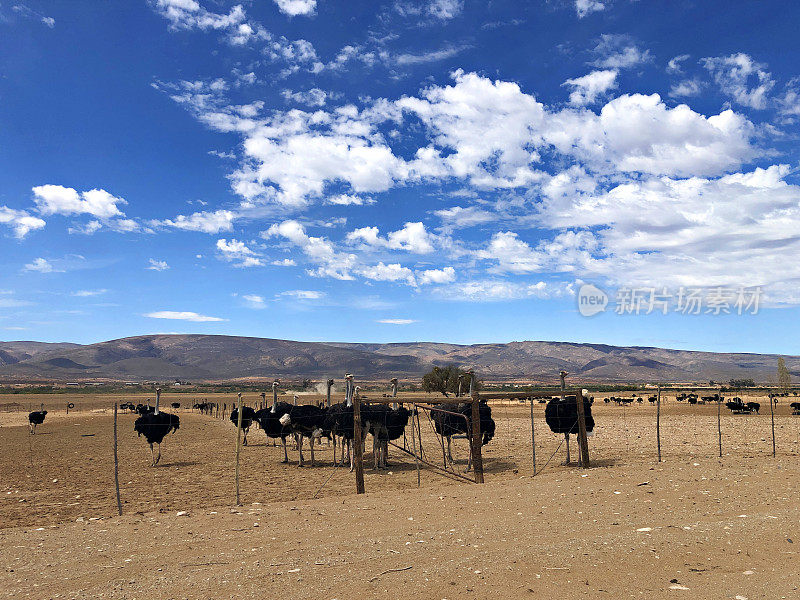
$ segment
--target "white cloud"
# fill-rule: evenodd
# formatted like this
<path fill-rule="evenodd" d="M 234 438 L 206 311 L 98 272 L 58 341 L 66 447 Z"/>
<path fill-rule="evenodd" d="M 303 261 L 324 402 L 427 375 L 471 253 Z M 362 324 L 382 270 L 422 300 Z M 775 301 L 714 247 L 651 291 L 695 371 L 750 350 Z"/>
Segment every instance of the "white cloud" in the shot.
<path fill-rule="evenodd" d="M 289 16 L 294 16 L 301 15 L 308 16 L 313 14 L 316 8 L 317 0 L 274 0 L 281 12 Z"/>
<path fill-rule="evenodd" d="M 454 206 L 450 208 L 434 211 L 434 214 L 442 220 L 445 227 L 449 229 L 454 228 L 470 227 L 476 225 L 494 221 L 497 217 L 493 213 L 475 206 L 464 207 L 460 206 Z"/>
<path fill-rule="evenodd" d="M 281 94 L 285 100 L 307 105 L 313 107 L 319 107 L 324 106 L 329 98 L 336 97 L 330 93 L 318 88 L 312 88 L 306 91 L 293 92 L 287 89 L 283 90 Z"/>
<path fill-rule="evenodd" d="M 40 21 L 43 24 L 51 29 L 55 27 L 55 19 L 44 15 L 24 5 L 19 4 L 13 6 L 12 10 L 18 14 L 26 18 Z"/>
<path fill-rule="evenodd" d="M 786 84 L 784 95 L 778 100 L 779 109 L 782 114 L 789 115 L 800 116 L 800 78 L 794 78 Z"/>
<path fill-rule="evenodd" d="M 573 287 L 571 283 L 549 283 L 542 281 L 535 283 L 524 283 L 501 280 L 473 280 L 454 286 L 437 288 L 434 293 L 440 298 L 454 301 L 475 302 L 486 302 L 516 300 L 529 298 L 548 299 L 569 296 L 574 294 Z"/>
<path fill-rule="evenodd" d="M 364 205 L 373 204 L 376 202 L 373 198 L 348 194 L 339 194 L 326 198 L 326 202 L 330 204 L 347 206 L 348 205 Z"/>
<path fill-rule="evenodd" d="M 669 93 L 670 97 L 691 97 L 699 95 L 702 89 L 703 85 L 701 81 L 695 78 L 695 79 L 684 80 L 672 86 Z"/>
<path fill-rule="evenodd" d="M 299 247 L 311 262 L 315 264 L 318 268 L 307 271 L 313 276 L 330 277 L 342 280 L 349 280 L 354 279 L 350 273 L 356 261 L 355 255 L 337 252 L 333 244 L 327 239 L 320 237 L 309 236 L 302 225 L 294 220 L 288 220 L 273 225 L 261 235 L 266 239 L 277 237 L 283 238 L 295 246 Z"/>
<path fill-rule="evenodd" d="M 94 290 L 79 290 L 71 293 L 72 296 L 77 297 L 92 297 L 101 295 L 106 293 L 109 291 L 106 289 L 98 289 Z"/>
<path fill-rule="evenodd" d="M 603 11 L 606 7 L 604 3 L 598 0 L 574 0 L 575 8 L 577 14 L 580 19 L 594 12 Z"/>
<path fill-rule="evenodd" d="M 422 285 L 431 284 L 444 284 L 453 282 L 456 278 L 455 268 L 448 266 L 441 269 L 432 269 L 417 271 L 416 275 L 418 283 Z"/>
<path fill-rule="evenodd" d="M 412 270 L 397 263 L 385 264 L 382 261 L 375 265 L 365 266 L 358 268 L 358 274 L 368 279 L 379 281 L 404 282 L 411 286 L 416 285 L 416 281 L 415 276 Z"/>
<path fill-rule="evenodd" d="M 296 266 L 296 262 L 292 259 L 288 258 L 284 258 L 286 259 L 275 260 L 271 262 L 272 265 L 277 266 L 281 266 L 285 267 Z"/>
<path fill-rule="evenodd" d="M 52 263 L 45 259 L 40 257 L 35 259 L 30 263 L 29 263 L 24 266 L 24 270 L 28 271 L 44 273 L 59 272 L 61 271 L 54 267 Z"/>
<path fill-rule="evenodd" d="M 389 61 L 402 66 L 407 65 L 422 64 L 444 60 L 454 57 L 471 46 L 466 45 L 461 45 L 457 46 L 449 46 L 435 50 L 418 53 L 404 53 L 393 56 Z"/>
<path fill-rule="evenodd" d="M 570 103 L 576 105 L 580 106 L 593 103 L 598 97 L 609 90 L 617 87 L 616 79 L 618 72 L 615 70 L 596 70 L 582 77 L 566 80 L 563 85 L 575 88 L 570 94 Z"/>
<path fill-rule="evenodd" d="M 162 221 L 155 221 L 153 225 L 160 225 L 188 231 L 195 231 L 212 234 L 216 234 L 225 231 L 231 231 L 233 228 L 233 223 L 237 217 L 236 213 L 228 210 L 218 210 L 214 211 L 204 211 L 191 214 L 187 216 L 179 215 L 173 219 L 166 219 Z"/>
<path fill-rule="evenodd" d="M 361 242 L 363 245 L 378 248 L 382 247 L 419 254 L 428 254 L 434 251 L 434 238 L 425 228 L 424 224 L 420 222 L 407 222 L 402 229 L 389 233 L 386 238 L 380 238 L 378 227 L 366 227 L 357 229 L 347 234 L 347 241 L 353 243 Z"/>
<path fill-rule="evenodd" d="M 739 104 L 756 109 L 764 109 L 767 105 L 767 96 L 775 84 L 770 74 L 766 69 L 766 65 L 756 62 L 748 55 L 744 53 L 738 53 L 727 56 L 702 58 L 701 62 L 712 76 L 714 80 L 723 92 L 731 96 Z"/>
<path fill-rule="evenodd" d="M 249 308 L 260 309 L 266 308 L 266 303 L 265 299 L 261 296 L 253 294 L 248 294 L 242 296 L 246 303 Z"/>
<path fill-rule="evenodd" d="M 160 260 L 156 260 L 151 258 L 149 261 L 149 266 L 146 268 L 149 270 L 159 271 L 159 272 L 168 270 L 170 267 L 166 261 Z"/>
<path fill-rule="evenodd" d="M 289 297 L 294 298 L 300 300 L 318 300 L 324 298 L 326 293 L 322 292 L 313 290 L 289 290 L 280 293 L 279 296 Z"/>
<path fill-rule="evenodd" d="M 671 74 L 679 74 L 683 72 L 681 64 L 683 62 L 690 58 L 690 54 L 683 54 L 674 57 L 668 61 L 666 71 Z"/>
<path fill-rule="evenodd" d="M 648 49 L 642 50 L 628 35 L 612 34 L 603 34 L 593 51 L 597 57 L 592 64 L 598 67 L 609 69 L 622 69 L 629 68 L 652 61 L 652 56 Z"/>
<path fill-rule="evenodd" d="M 243 242 L 233 239 L 229 241 L 223 238 L 216 241 L 216 247 L 223 259 L 234 264 L 234 266 L 242 268 L 250 267 L 263 266 L 264 262 L 255 251 L 250 248 Z"/>
<path fill-rule="evenodd" d="M 380 319 L 375 321 L 378 323 L 384 324 L 399 325 L 406 325 L 418 322 L 418 320 L 410 319 L 392 318 L 394 319 Z"/>
<path fill-rule="evenodd" d="M 145 317 L 157 319 L 180 320 L 195 322 L 217 322 L 226 321 L 227 319 L 204 315 L 189 311 L 156 311 L 154 312 L 144 314 Z"/>
<path fill-rule="evenodd" d="M 14 209 L 4 206 L 0 206 L 0 223 L 11 228 L 15 237 L 19 239 L 23 238 L 31 231 L 40 229 L 45 227 L 46 223 L 43 219 L 30 215 L 27 211 Z"/>
<path fill-rule="evenodd" d="M 57 185 L 33 186 L 34 200 L 40 213 L 44 215 L 52 215 L 57 214 L 66 216 L 87 214 L 103 220 L 125 215 L 119 210 L 118 205 L 128 204 L 124 199 L 116 197 L 102 189 L 94 189 L 84 192 L 79 192 L 75 189 Z"/>
<path fill-rule="evenodd" d="M 394 9 L 402 16 L 421 16 L 446 21 L 456 17 L 463 11 L 463 0 L 397 0 L 394 5 Z"/>

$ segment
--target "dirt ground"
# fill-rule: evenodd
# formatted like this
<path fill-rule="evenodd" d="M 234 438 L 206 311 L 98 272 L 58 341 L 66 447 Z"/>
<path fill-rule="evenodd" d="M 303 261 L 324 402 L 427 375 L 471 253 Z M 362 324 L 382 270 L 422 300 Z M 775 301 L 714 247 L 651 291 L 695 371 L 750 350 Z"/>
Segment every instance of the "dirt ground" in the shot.
<path fill-rule="evenodd" d="M 796 500 L 800 450 L 800 417 L 791 417 L 787 399 L 781 399 L 775 414 L 777 457 L 773 458 L 769 404 L 764 398 L 760 415 L 733 415 L 722 407 L 723 458 L 718 458 L 717 405 L 689 406 L 667 397 L 661 407 L 662 464 L 656 463 L 655 408 L 646 404 L 622 407 L 597 401 L 592 409 L 598 427 L 590 441 L 592 470 L 560 465 L 566 448 L 544 423 L 544 404 L 533 405 L 539 475 L 533 478 L 529 404 L 493 405 L 497 436 L 484 448 L 486 484 L 482 486 L 446 478 L 423 465 L 419 490 L 414 459 L 393 448 L 390 472 L 366 471 L 366 496 L 355 496 L 354 476 L 345 469 L 332 467 L 332 450 L 324 444 L 317 454 L 319 467 L 299 469 L 290 447 L 290 465 L 280 464 L 282 449 L 266 444 L 264 433 L 253 427 L 241 464 L 241 508 L 236 510 L 234 477 L 235 429 L 231 422 L 180 409 L 181 429 L 165 441 L 161 466 L 150 468 L 147 444 L 132 431 L 135 415 L 119 414 L 120 483 L 124 517 L 116 517 L 113 480 L 111 404 L 121 397 L 71 397 L 77 408 L 65 414 L 66 397 L 44 396 L 48 417 L 35 436 L 27 434 L 27 405 L 37 408 L 42 396 L 16 398 L 25 409 L 0 415 L 0 596 L 20 598 L 224 598 L 294 596 L 300 598 L 397 597 L 398 590 L 424 598 L 581 597 L 798 598 L 796 543 L 800 543 L 800 513 Z M 420 422 L 425 457 L 441 465 L 441 447 L 425 415 Z M 457 469 L 465 466 L 467 442 L 454 440 Z"/>

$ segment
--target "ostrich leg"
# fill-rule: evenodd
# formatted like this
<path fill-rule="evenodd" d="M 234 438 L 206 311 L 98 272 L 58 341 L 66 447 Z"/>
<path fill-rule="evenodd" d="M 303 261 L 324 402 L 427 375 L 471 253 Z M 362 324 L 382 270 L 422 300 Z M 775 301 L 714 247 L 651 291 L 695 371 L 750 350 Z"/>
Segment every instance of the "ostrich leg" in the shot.
<path fill-rule="evenodd" d="M 304 466 L 304 459 L 302 451 L 302 447 L 303 439 L 302 435 L 295 434 L 295 441 L 297 445 L 299 453 L 299 461 L 298 466 Z"/>
<path fill-rule="evenodd" d="M 567 456 L 564 465 L 568 465 L 570 464 L 570 460 L 569 439 L 569 433 L 565 433 L 566 446 L 566 450 Z"/>
<path fill-rule="evenodd" d="M 309 442 L 310 447 L 311 459 L 311 466 L 313 467 L 315 466 L 314 449 L 314 439 L 313 434 Z"/>
<path fill-rule="evenodd" d="M 156 463 L 155 458 L 154 450 L 154 446 L 153 443 L 150 443 L 151 455 L 151 467 L 154 467 Z"/>
<path fill-rule="evenodd" d="M 155 461 L 154 466 L 158 464 L 160 461 L 161 456 L 160 443 L 158 443 L 158 452 Z"/>
<path fill-rule="evenodd" d="M 284 459 L 281 463 L 289 463 L 287 450 L 286 437 L 284 436 L 281 437 L 282 444 L 284 451 Z"/>

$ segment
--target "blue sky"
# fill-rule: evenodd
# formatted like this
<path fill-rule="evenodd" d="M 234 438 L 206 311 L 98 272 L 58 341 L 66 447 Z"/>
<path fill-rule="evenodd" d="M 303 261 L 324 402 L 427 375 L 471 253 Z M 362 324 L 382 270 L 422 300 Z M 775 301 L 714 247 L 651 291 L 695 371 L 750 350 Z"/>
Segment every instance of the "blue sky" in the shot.
<path fill-rule="evenodd" d="M 795 32 L 800 6 L 783 2 L 553 0 L 542 2 L 447 0 L 251 0 L 150 0 L 102 3 L 0 1 L 0 339 L 89 342 L 154 332 L 235 334 L 306 340 L 497 342 L 530 339 L 798 354 L 800 183 L 797 176 L 800 105 L 800 51 Z M 584 283 L 594 283 L 614 297 L 619 289 L 725 291 L 762 288 L 759 314 L 660 314 L 618 315 L 612 309 L 587 319 L 578 313 L 576 295 Z"/>

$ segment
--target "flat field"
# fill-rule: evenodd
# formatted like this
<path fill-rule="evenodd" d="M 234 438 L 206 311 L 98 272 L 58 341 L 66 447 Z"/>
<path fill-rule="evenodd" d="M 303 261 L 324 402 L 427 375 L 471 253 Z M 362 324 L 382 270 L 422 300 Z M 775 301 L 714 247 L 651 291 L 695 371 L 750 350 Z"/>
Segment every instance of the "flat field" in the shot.
<path fill-rule="evenodd" d="M 656 461 L 655 408 L 647 403 L 623 407 L 596 401 L 592 409 L 597 425 L 590 442 L 592 469 L 561 465 L 566 453 L 562 438 L 551 433 L 544 422 L 544 404 L 533 405 L 538 476 L 533 475 L 530 405 L 516 403 L 492 404 L 497 436 L 484 448 L 486 484 L 480 487 L 422 465 L 419 490 L 414 457 L 392 448 L 390 470 L 375 472 L 366 457 L 366 496 L 356 497 L 354 478 L 347 468 L 333 468 L 333 450 L 324 442 L 316 453 L 318 467 L 297 468 L 297 453 L 289 448 L 290 464 L 280 464 L 283 454 L 254 426 L 241 456 L 241 507 L 235 508 L 234 463 L 236 432 L 229 420 L 201 415 L 186 408 L 195 400 L 184 394 L 164 395 L 162 403 L 181 402 L 181 429 L 165 440 L 161 465 L 149 467 L 149 447 L 133 430 L 134 414 L 118 414 L 120 484 L 124 516 L 117 518 L 113 479 L 113 403 L 132 400 L 128 396 L 0 396 L 0 594 L 21 598 L 72 598 L 273 597 L 282 596 L 334 598 L 356 593 L 369 598 L 415 593 L 422 598 L 475 597 L 596 597 L 797 598 L 797 545 L 800 541 L 797 483 L 800 472 L 800 417 L 792 417 L 784 397 L 775 412 L 777 457 L 773 459 L 770 408 L 764 397 L 759 415 L 733 415 L 721 407 L 723 458 L 718 457 L 717 404 L 690 406 L 665 397 L 661 412 L 662 464 Z M 424 412 L 420 419 L 424 458 L 442 466 L 442 448 Z M 35 435 L 28 434 L 27 411 L 43 402 L 49 413 Z M 467 440 L 453 440 L 457 473 L 466 466 Z M 208 398 L 232 405 L 232 397 Z M 66 402 L 76 404 L 67 416 Z"/>

